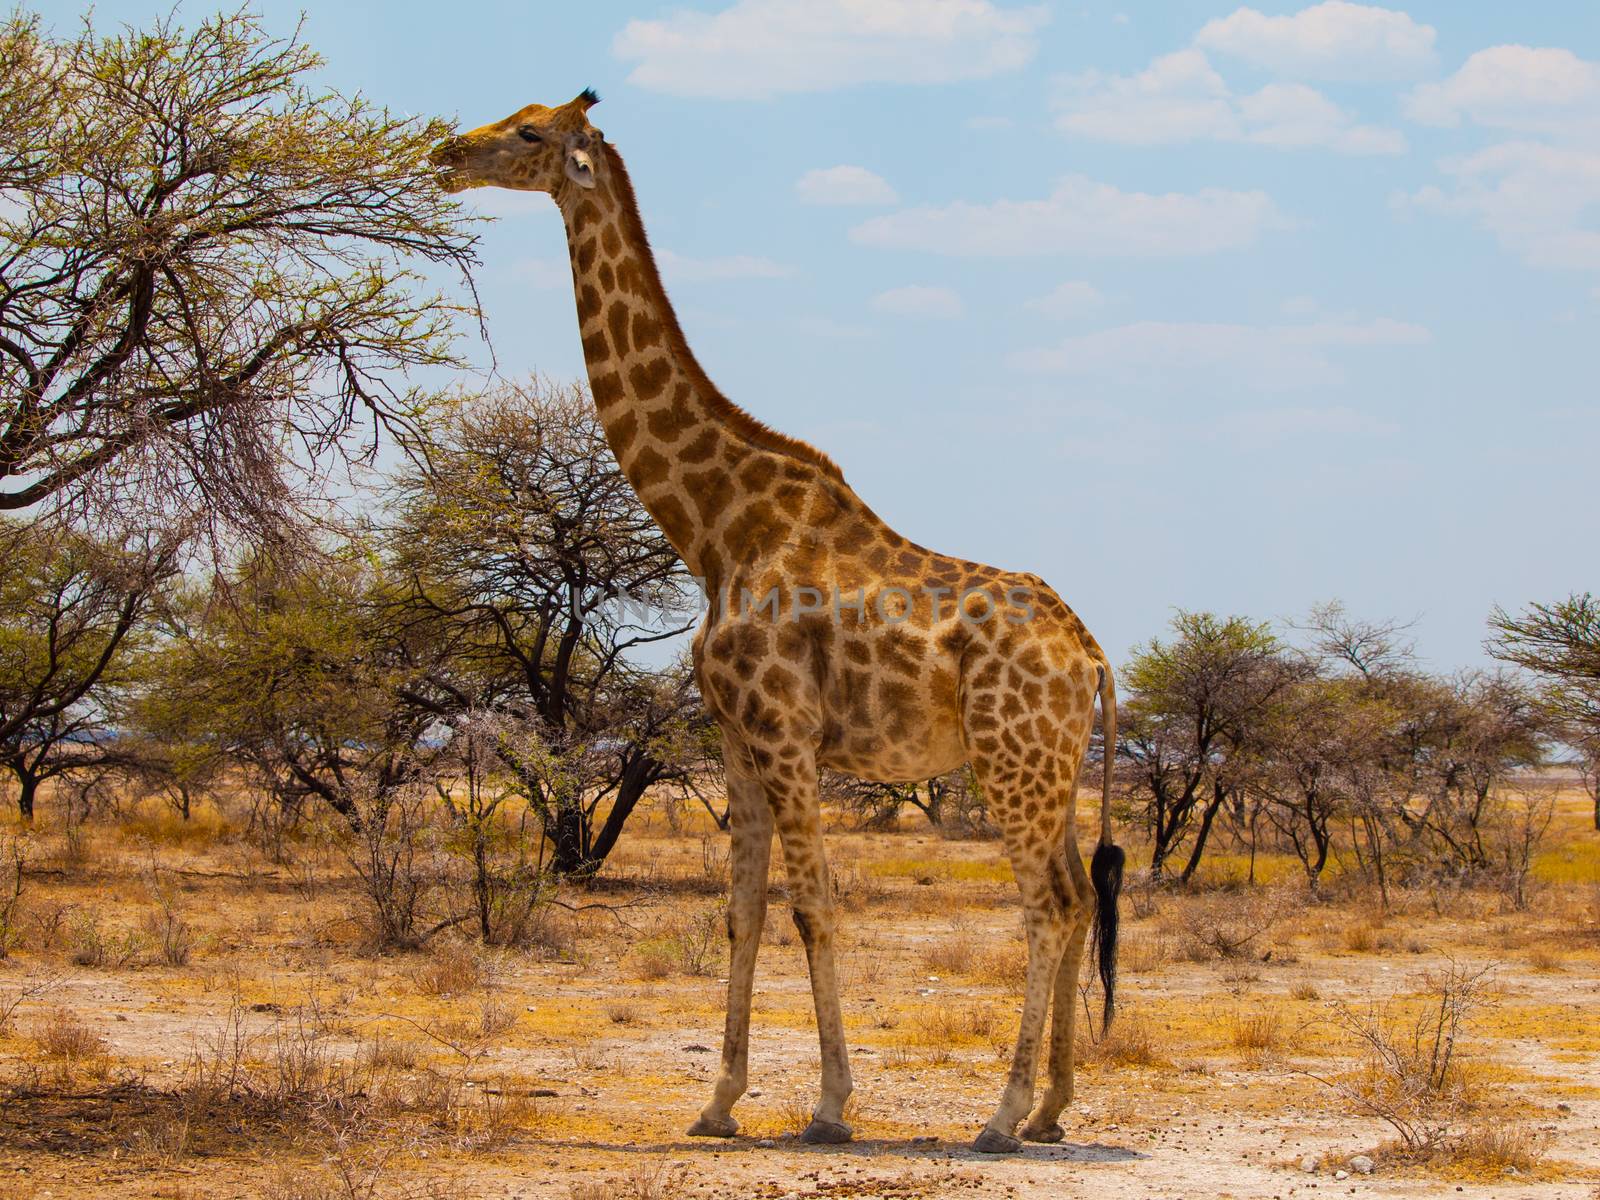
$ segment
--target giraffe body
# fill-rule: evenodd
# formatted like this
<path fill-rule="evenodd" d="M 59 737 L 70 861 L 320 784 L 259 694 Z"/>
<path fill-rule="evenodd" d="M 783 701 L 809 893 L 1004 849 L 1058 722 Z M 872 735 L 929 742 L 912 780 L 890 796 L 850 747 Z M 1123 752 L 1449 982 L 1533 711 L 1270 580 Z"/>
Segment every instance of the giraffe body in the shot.
<path fill-rule="evenodd" d="M 694 661 L 705 701 L 723 734 L 732 842 L 729 995 L 721 1074 L 691 1134 L 729 1137 L 737 1130 L 730 1109 L 746 1088 L 752 980 L 766 909 L 772 836 L 781 841 L 793 912 L 810 967 L 822 1060 L 821 1095 L 805 1137 L 816 1142 L 849 1139 L 842 1111 L 851 1089 L 833 955 L 834 913 L 823 845 L 816 773 L 824 766 L 885 782 L 924 779 L 972 762 L 1022 893 L 1029 961 L 1019 1035 L 1002 1101 L 976 1142 L 983 1151 L 1015 1150 L 1018 1121 L 1026 1138 L 1058 1140 L 1058 1116 L 1071 1097 L 1075 986 L 1092 913 L 1100 913 L 1101 973 L 1109 986 L 1121 855 L 1110 846 L 1109 813 L 1102 800 L 1102 842 L 1091 879 L 1076 848 L 1074 788 L 1101 695 L 1108 741 L 1115 737 L 1110 668 L 1080 619 L 1039 579 L 933 553 L 896 534 L 862 502 L 824 453 L 766 427 L 720 395 L 690 352 L 661 283 L 622 159 L 586 118 L 594 97 L 588 93 L 560 109 L 534 105 L 443 145 L 435 154 L 446 188 L 494 185 L 551 193 L 566 223 L 582 343 L 595 402 L 621 469 L 706 591 L 709 610 L 694 640 Z M 1034 1077 L 1053 996 L 1048 1082 L 1033 1111 Z"/>

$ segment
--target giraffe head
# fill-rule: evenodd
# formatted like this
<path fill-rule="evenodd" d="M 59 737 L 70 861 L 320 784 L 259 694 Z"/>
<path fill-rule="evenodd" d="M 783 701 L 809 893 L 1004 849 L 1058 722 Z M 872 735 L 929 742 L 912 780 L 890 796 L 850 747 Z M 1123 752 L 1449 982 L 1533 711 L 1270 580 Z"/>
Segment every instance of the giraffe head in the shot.
<path fill-rule="evenodd" d="M 600 98 L 588 88 L 569 103 L 553 108 L 535 104 L 522 108 L 507 117 L 444 141 L 434 149 L 429 159 L 439 170 L 438 180 L 445 191 L 455 192 L 475 187 L 492 186 L 557 194 L 564 187 L 591 190 L 604 170 L 604 156 L 599 153 L 603 135 L 589 123 L 587 112 Z"/>

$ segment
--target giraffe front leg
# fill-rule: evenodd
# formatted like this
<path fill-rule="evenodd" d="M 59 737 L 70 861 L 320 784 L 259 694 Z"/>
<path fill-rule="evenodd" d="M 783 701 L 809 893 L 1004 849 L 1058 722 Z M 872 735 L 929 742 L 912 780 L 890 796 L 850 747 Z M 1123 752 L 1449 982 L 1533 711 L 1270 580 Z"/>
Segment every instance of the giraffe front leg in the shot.
<path fill-rule="evenodd" d="M 730 956 L 727 1005 L 721 1067 L 712 1098 L 687 1132 L 689 1136 L 732 1137 L 739 1129 L 730 1109 L 744 1093 L 748 1080 L 748 1057 L 753 977 L 766 915 L 771 842 L 773 829 L 772 814 L 762 787 L 751 776 L 739 773 L 730 754 L 727 774 L 731 837 L 731 887 L 727 915 Z"/>
<path fill-rule="evenodd" d="M 818 812 L 814 799 L 807 805 L 787 805 L 779 810 L 779 832 L 782 842 L 795 922 L 806 951 L 816 1014 L 822 1066 L 821 1095 L 801 1140 L 816 1143 L 840 1143 L 849 1141 L 853 1133 L 843 1119 L 843 1108 L 853 1089 L 844 1035 L 833 951 L 835 919 Z"/>

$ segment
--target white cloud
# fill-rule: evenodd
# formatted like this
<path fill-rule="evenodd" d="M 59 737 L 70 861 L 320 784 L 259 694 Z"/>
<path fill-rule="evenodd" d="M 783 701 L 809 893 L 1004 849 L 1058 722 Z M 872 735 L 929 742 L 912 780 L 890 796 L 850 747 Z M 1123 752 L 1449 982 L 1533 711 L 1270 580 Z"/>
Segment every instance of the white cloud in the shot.
<path fill-rule="evenodd" d="M 1124 144 L 1151 145 L 1200 140 L 1252 143 L 1280 148 L 1326 147 L 1347 154 L 1391 154 L 1403 152 L 1407 144 L 1399 131 L 1358 124 L 1352 116 L 1315 89 L 1301 83 L 1274 83 L 1247 95 L 1235 95 L 1200 50 L 1187 49 L 1157 58 L 1143 71 L 1133 76 L 1109 76 L 1094 72 L 1061 80 L 1057 100 L 1057 127 L 1068 133 Z"/>
<path fill-rule="evenodd" d="M 1049 20 L 1045 7 L 1001 7 L 987 0 L 740 0 L 719 12 L 679 11 L 658 20 L 630 20 L 612 41 L 614 56 L 636 63 L 627 80 L 644 88 L 678 95 L 733 99 L 767 98 L 786 93 L 816 92 L 866 83 L 926 84 L 986 78 L 1023 67 L 1035 54 L 1038 30 Z"/>
<path fill-rule="evenodd" d="M 1270 16 L 1243 6 L 1227 17 L 1211 20 L 1196 34 L 1196 44 L 1283 76 L 1333 80 L 1412 78 L 1433 65 L 1436 30 L 1430 26 L 1417 23 L 1406 12 L 1336 0 L 1327 0 L 1288 16 Z"/>
<path fill-rule="evenodd" d="M 888 205 L 898 202 L 898 196 L 886 180 L 866 168 L 852 165 L 840 165 L 835 167 L 814 169 L 805 173 L 796 183 L 796 191 L 802 203 L 817 205 Z"/>
<path fill-rule="evenodd" d="M 742 279 L 772 279 L 789 277 L 795 273 L 793 268 L 764 257 L 743 255 L 709 258 L 694 258 L 660 248 L 654 254 L 664 277 L 675 282 L 717 282 Z"/>
<path fill-rule="evenodd" d="M 1457 72 L 1441 82 L 1419 85 L 1406 98 L 1406 115 L 1424 124 L 1453 127 L 1465 117 L 1481 125 L 1527 132 L 1563 133 L 1600 131 L 1600 64 L 1583 60 L 1567 49 L 1501 45 L 1474 53 Z"/>
<path fill-rule="evenodd" d="M 940 319 L 952 319 L 960 316 L 963 310 L 960 298 L 952 289 L 940 286 L 910 285 L 885 291 L 872 298 L 872 307 L 878 311 L 899 316 Z"/>
<path fill-rule="evenodd" d="M 870 219 L 850 230 L 850 238 L 859 244 L 885 248 L 917 250 L 960 256 L 1027 257 L 1052 254 L 1147 257 L 1198 255 L 1239 248 L 1254 243 L 1262 231 L 1289 225 L 1267 193 L 1209 188 L 1193 193 L 1156 194 L 1129 192 L 1079 176 L 1068 176 L 1044 199 L 977 204 L 967 202 L 912 208 Z"/>
<path fill-rule="evenodd" d="M 1600 234 L 1594 218 L 1600 210 L 1600 151 L 1530 142 L 1508 142 L 1441 163 L 1442 170 L 1454 180 L 1450 191 L 1432 185 L 1396 200 L 1399 209 L 1469 216 L 1497 237 L 1501 244 L 1534 266 L 1600 270 Z"/>
<path fill-rule="evenodd" d="M 1362 322 L 1338 320 L 1272 326 L 1220 323 L 1142 321 L 1068 338 L 1054 346 L 1013 353 L 1008 364 L 1021 371 L 1096 376 L 1124 382 L 1156 382 L 1209 376 L 1231 385 L 1278 389 L 1337 382 L 1341 375 L 1330 353 L 1337 348 L 1425 344 L 1431 338 L 1426 328 L 1387 318 Z"/>
<path fill-rule="evenodd" d="M 1085 281 L 1071 280 L 1060 283 L 1046 295 L 1025 302 L 1027 307 L 1051 317 L 1065 319 L 1082 316 L 1097 310 L 1104 305 L 1104 297 L 1093 285 Z"/>

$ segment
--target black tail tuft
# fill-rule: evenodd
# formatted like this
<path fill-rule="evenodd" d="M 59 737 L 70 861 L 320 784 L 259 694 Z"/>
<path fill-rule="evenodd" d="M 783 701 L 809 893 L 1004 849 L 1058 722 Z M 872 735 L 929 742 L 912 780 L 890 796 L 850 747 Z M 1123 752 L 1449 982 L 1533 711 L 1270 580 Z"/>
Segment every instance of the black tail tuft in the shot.
<path fill-rule="evenodd" d="M 1095 850 L 1091 865 L 1091 877 L 1097 900 L 1094 940 L 1097 967 L 1103 987 L 1104 999 L 1103 1022 L 1106 1029 L 1110 1027 L 1115 1009 L 1116 960 L 1118 930 L 1118 901 L 1122 885 L 1126 856 L 1123 850 L 1107 841 L 1102 841 Z"/>

